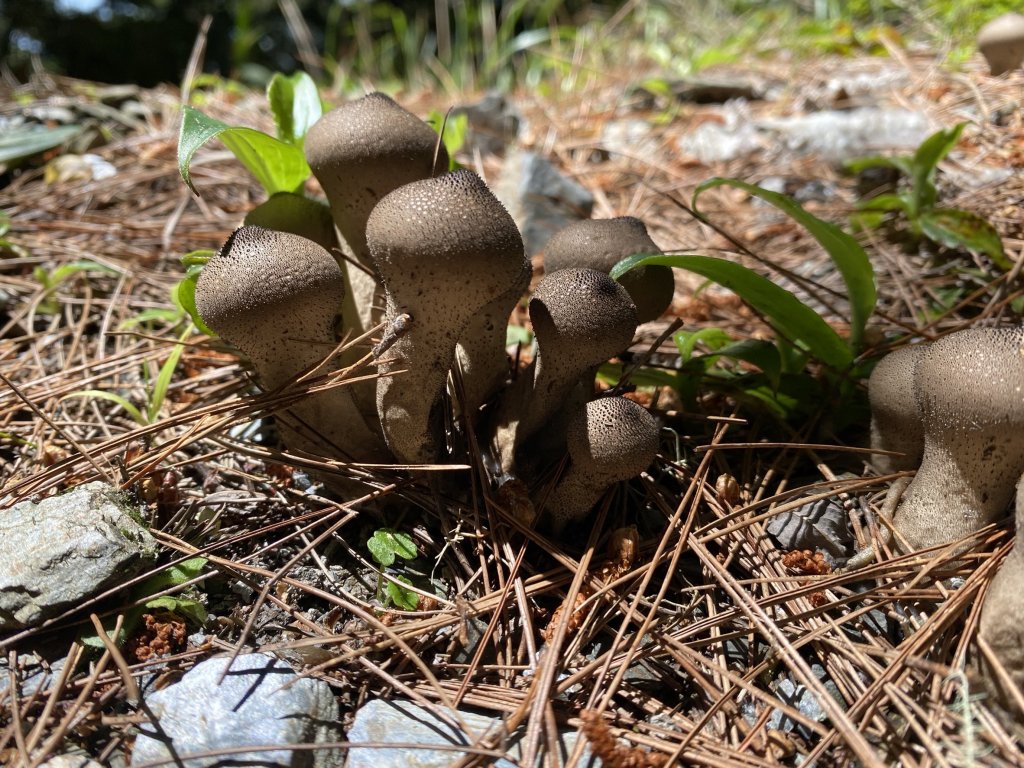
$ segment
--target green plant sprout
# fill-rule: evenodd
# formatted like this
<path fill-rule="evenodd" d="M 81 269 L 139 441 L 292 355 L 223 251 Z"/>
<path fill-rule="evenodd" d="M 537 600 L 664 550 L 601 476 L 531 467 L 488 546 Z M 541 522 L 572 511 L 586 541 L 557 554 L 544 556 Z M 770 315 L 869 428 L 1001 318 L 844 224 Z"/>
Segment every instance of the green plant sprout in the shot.
<path fill-rule="evenodd" d="M 0 209 L 0 252 L 4 251 L 8 251 L 18 257 L 23 258 L 28 256 L 27 250 L 14 242 L 7 237 L 12 225 L 11 217 L 5 212 Z"/>
<path fill-rule="evenodd" d="M 1005 253 L 999 234 L 990 222 L 978 215 L 961 209 L 937 206 L 938 192 L 935 182 L 937 166 L 957 144 L 966 123 L 960 123 L 952 128 L 941 130 L 928 137 L 913 154 L 890 157 L 876 156 L 857 159 L 846 164 L 847 171 L 859 173 L 867 169 L 882 167 L 896 169 L 903 177 L 903 187 L 894 193 L 883 193 L 860 201 L 854 220 L 858 226 L 874 229 L 889 224 L 904 226 L 915 241 L 925 238 L 937 244 L 950 248 L 959 248 L 986 255 L 999 269 L 1010 270 L 1012 263 Z"/>
<path fill-rule="evenodd" d="M 428 116 L 427 121 L 440 135 L 448 154 L 449 160 L 449 170 L 454 170 L 460 167 L 454 155 L 464 146 L 468 130 L 468 116 L 464 114 L 446 114 L 434 109 Z"/>
<path fill-rule="evenodd" d="M 373 535 L 367 542 L 367 547 L 379 567 L 376 590 L 377 598 L 386 609 L 392 603 L 404 610 L 416 610 L 420 597 L 415 591 L 403 588 L 402 583 L 412 586 L 412 582 L 404 576 L 399 576 L 385 580 L 383 570 L 393 565 L 396 557 L 411 561 L 417 557 L 418 551 L 415 542 L 409 535 L 390 528 L 382 528 L 375 531 Z"/>
<path fill-rule="evenodd" d="M 33 276 L 41 286 L 43 290 L 43 296 L 37 306 L 37 312 L 49 315 L 57 314 L 60 310 L 60 303 L 53 296 L 59 286 L 66 280 L 80 273 L 99 272 L 110 274 L 120 274 L 120 271 L 112 267 L 89 260 L 75 260 L 50 271 L 41 266 L 33 268 Z"/>
<path fill-rule="evenodd" d="M 180 176 L 194 193 L 199 194 L 191 179 L 190 164 L 196 151 L 214 138 L 220 140 L 251 173 L 269 195 L 279 192 L 300 192 L 311 173 L 303 153 L 303 142 L 307 130 L 322 115 L 322 107 L 316 86 L 309 74 L 298 72 L 289 77 L 276 73 L 267 86 L 267 97 L 276 128 L 277 137 L 249 127 L 233 127 L 208 116 L 188 105 L 184 105 L 178 143 L 178 163 Z"/>
<path fill-rule="evenodd" d="M 189 324 L 162 365 L 148 393 L 145 409 L 141 409 L 125 397 L 119 394 L 105 390 L 89 389 L 68 394 L 62 400 L 73 398 L 86 397 L 102 399 L 115 403 L 128 413 L 140 426 L 148 426 L 157 420 L 175 371 L 185 348 L 184 342 L 194 331 L 194 327 Z"/>
<path fill-rule="evenodd" d="M 114 642 L 121 644 L 127 639 L 144 613 L 155 610 L 163 610 L 173 613 L 194 625 L 201 626 L 207 621 L 208 615 L 204 605 L 197 597 L 197 593 L 189 592 L 153 597 L 126 611 L 119 637 L 113 638 L 114 619 L 103 621 L 104 629 Z M 132 603 L 147 597 L 187 583 L 200 576 L 207 564 L 207 559 L 200 557 L 193 557 L 169 566 L 132 588 L 129 599 Z M 97 650 L 104 650 L 104 644 L 91 628 L 82 632 L 78 640 L 84 646 Z"/>

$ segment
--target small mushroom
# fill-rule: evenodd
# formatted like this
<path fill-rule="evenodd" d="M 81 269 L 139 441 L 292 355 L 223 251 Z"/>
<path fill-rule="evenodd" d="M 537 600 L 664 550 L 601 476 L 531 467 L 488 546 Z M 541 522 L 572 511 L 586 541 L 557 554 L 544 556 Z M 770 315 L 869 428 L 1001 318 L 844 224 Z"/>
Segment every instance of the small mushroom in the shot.
<path fill-rule="evenodd" d="M 334 323 L 345 285 L 334 258 L 316 243 L 297 235 L 270 230 L 256 226 L 244 226 L 236 230 L 203 269 L 196 286 L 196 307 L 206 325 L 240 349 L 252 362 L 260 384 L 266 391 L 282 388 L 323 361 L 335 346 Z M 385 461 L 389 459 L 381 435 L 368 425 L 355 407 L 347 385 L 315 393 L 288 408 L 286 422 L 297 421 L 299 426 L 284 426 L 285 442 L 293 449 L 322 454 L 337 452 L 352 460 Z"/>
<path fill-rule="evenodd" d="M 300 235 L 318 244 L 333 255 L 333 251 L 339 247 L 329 206 L 300 194 L 285 192 L 278 192 L 253 209 L 245 216 L 244 224 L 258 226 L 268 229 Z"/>
<path fill-rule="evenodd" d="M 572 268 L 549 273 L 539 283 L 529 304 L 529 313 L 538 346 L 538 353 L 532 365 L 506 394 L 500 407 L 494 444 L 503 472 L 511 472 L 515 462 L 515 452 L 527 439 L 547 425 L 561 411 L 570 405 L 569 398 L 584 381 L 583 403 L 591 396 L 594 369 L 628 347 L 636 330 L 636 308 L 624 287 L 602 272 L 586 268 Z"/>
<path fill-rule="evenodd" d="M 604 397 L 587 403 L 570 421 L 567 428 L 567 446 L 571 462 L 570 467 L 546 501 L 545 508 L 557 534 L 567 523 L 583 518 L 613 484 L 635 477 L 648 467 L 657 453 L 660 427 L 658 420 L 639 404 L 622 397 Z"/>
<path fill-rule="evenodd" d="M 916 372 L 926 344 L 901 347 L 884 357 L 875 367 L 868 380 L 868 393 L 871 411 L 871 449 L 899 452 L 902 456 L 875 454 L 870 461 L 879 473 L 886 474 L 915 468 L 920 464 L 923 451 L 924 439 L 922 415 L 915 387 Z"/>
<path fill-rule="evenodd" d="M 457 346 L 471 320 L 521 280 L 525 256 L 522 239 L 512 218 L 479 177 L 466 169 L 408 184 L 386 195 L 371 213 L 366 230 L 368 246 L 386 290 L 386 320 L 392 324 L 401 314 L 410 316 L 409 329 L 399 335 L 382 360 L 380 369 L 384 376 L 377 381 L 377 407 L 388 445 L 400 460 L 419 463 L 436 461 L 439 447 L 438 408 Z M 497 342 L 504 348 L 504 333 Z"/>
<path fill-rule="evenodd" d="M 377 324 L 380 316 L 376 277 L 366 242 L 366 224 L 372 209 L 385 195 L 403 185 L 442 173 L 448 168 L 448 156 L 436 133 L 425 123 L 384 94 L 375 92 L 326 112 L 309 130 L 303 143 L 306 159 L 327 196 L 335 223 L 349 255 L 355 262 L 345 264 L 349 293 L 344 313 L 346 327 L 364 332 Z"/>
<path fill-rule="evenodd" d="M 638 218 L 628 216 L 602 220 L 591 219 L 573 222 L 556 233 L 548 242 L 544 251 L 545 271 L 549 273 L 570 267 L 585 267 L 608 273 L 621 260 L 634 254 L 660 254 L 661 250 L 651 239 L 643 222 Z M 636 305 L 638 323 L 644 323 L 659 318 L 671 304 L 674 293 L 674 277 L 670 267 L 659 265 L 649 265 L 629 271 L 619 279 Z"/>
<path fill-rule="evenodd" d="M 977 38 L 978 47 L 988 63 L 992 75 L 997 76 L 1017 68 L 1024 62 L 1024 15 L 1011 12 L 1002 15 L 986 23 L 979 31 Z"/>
<path fill-rule="evenodd" d="M 989 646 L 1017 690 L 1024 690 L 1024 546 L 1021 542 L 1024 538 L 1024 475 L 1016 487 L 1016 537 L 1014 545 L 991 582 L 985 594 L 980 616 L 979 635 Z M 989 688 L 998 703 L 1005 708 L 1010 709 L 1013 695 L 1001 676 L 983 655 L 980 666 Z"/>
<path fill-rule="evenodd" d="M 911 550 L 949 543 L 975 532 L 1002 514 L 1013 496 L 1015 482 L 1024 472 L 1024 327 L 970 329 L 953 333 L 931 344 L 922 353 L 917 372 L 917 390 L 923 415 L 924 447 L 920 468 L 896 508 L 892 522 Z"/>

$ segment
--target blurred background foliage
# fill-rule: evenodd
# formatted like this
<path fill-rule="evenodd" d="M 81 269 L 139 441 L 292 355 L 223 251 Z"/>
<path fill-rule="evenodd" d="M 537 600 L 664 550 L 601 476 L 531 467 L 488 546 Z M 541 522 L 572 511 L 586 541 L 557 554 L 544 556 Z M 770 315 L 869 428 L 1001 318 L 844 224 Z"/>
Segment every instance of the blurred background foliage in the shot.
<path fill-rule="evenodd" d="M 924 38 L 944 51 L 954 64 L 973 50 L 973 34 L 986 20 L 1020 5 L 1013 0 L 923 0 L 604 0 L 263 0 L 0 0 L 0 60 L 8 79 L 25 80 L 35 68 L 100 82 L 152 84 L 181 81 L 202 18 L 211 16 L 204 71 L 261 86 L 273 72 L 306 69 L 323 82 L 346 88 L 386 84 L 437 85 L 449 90 L 530 85 L 582 66 L 611 66 L 610 62 L 642 61 L 669 76 L 680 76 L 752 53 L 841 53 L 855 49 L 885 50 L 884 42 Z"/>

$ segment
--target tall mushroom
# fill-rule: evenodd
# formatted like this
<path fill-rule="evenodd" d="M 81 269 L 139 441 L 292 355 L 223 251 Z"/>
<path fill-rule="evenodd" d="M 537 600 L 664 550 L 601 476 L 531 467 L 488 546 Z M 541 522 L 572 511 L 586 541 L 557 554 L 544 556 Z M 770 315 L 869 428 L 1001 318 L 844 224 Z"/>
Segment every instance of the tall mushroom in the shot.
<path fill-rule="evenodd" d="M 989 65 L 991 74 L 997 76 L 1017 68 L 1024 62 L 1024 15 L 1010 12 L 995 18 L 984 25 L 978 32 L 977 41 L 978 47 Z"/>
<path fill-rule="evenodd" d="M 1016 487 L 1016 537 L 1014 545 L 987 589 L 981 611 L 978 634 L 988 645 L 1004 669 L 1013 685 L 1019 690 L 1024 690 L 1024 547 L 1021 543 L 1024 539 L 1024 475 Z M 983 655 L 981 669 L 991 692 L 1002 706 L 1008 707 L 1012 699 L 1012 694 L 1003 678 Z"/>
<path fill-rule="evenodd" d="M 335 347 L 334 322 L 345 286 L 336 260 L 316 243 L 297 235 L 245 225 L 234 232 L 204 268 L 196 285 L 196 307 L 206 325 L 240 349 L 252 362 L 260 385 L 267 391 L 279 389 L 320 363 Z M 380 433 L 367 424 L 353 403 L 349 386 L 339 386 L 308 396 L 287 409 L 282 430 L 285 442 L 291 449 L 361 461 L 387 461 L 389 457 Z"/>
<path fill-rule="evenodd" d="M 546 273 L 573 267 L 585 267 L 608 273 L 621 260 L 634 254 L 660 254 L 661 250 L 651 239 L 643 222 L 638 218 L 627 216 L 602 220 L 592 219 L 573 222 L 559 231 L 548 241 L 544 251 L 544 264 Z M 638 323 L 644 323 L 659 318 L 671 303 L 674 293 L 674 280 L 671 268 L 660 265 L 649 265 L 629 271 L 619 279 L 636 305 Z"/>
<path fill-rule="evenodd" d="M 915 378 L 926 345 L 920 344 L 900 348 L 890 353 L 876 365 L 868 380 L 868 393 L 871 411 L 871 449 L 899 452 L 903 456 L 873 455 L 871 464 L 882 474 L 914 469 L 920 464 L 924 442 L 922 414 L 916 391 Z"/>
<path fill-rule="evenodd" d="M 1024 471 L 1024 326 L 998 329 L 983 328 L 958 331 L 935 342 L 923 351 L 917 374 L 917 386 L 924 422 L 924 449 L 920 468 L 896 508 L 893 524 L 912 550 L 949 543 L 973 533 L 1002 514 L 1013 496 L 1014 484 Z"/>
<path fill-rule="evenodd" d="M 532 365 L 506 394 L 499 409 L 495 445 L 504 472 L 510 472 L 515 464 L 515 450 L 566 406 L 570 395 L 583 381 L 588 390 L 581 399 L 589 399 L 594 369 L 629 346 L 636 329 L 636 308 L 625 289 L 603 272 L 585 268 L 572 268 L 549 273 L 540 281 L 529 304 L 529 312 L 539 351 Z"/>
<path fill-rule="evenodd" d="M 380 317 L 376 275 L 366 244 L 367 220 L 373 208 L 385 195 L 403 185 L 442 173 L 448 168 L 448 156 L 436 133 L 424 122 L 382 93 L 375 92 L 326 112 L 309 130 L 303 143 L 306 159 L 327 196 L 335 223 L 351 261 L 344 264 L 349 291 L 344 314 L 347 328 L 363 332 L 376 325 Z"/>
<path fill-rule="evenodd" d="M 384 376 L 377 381 L 377 407 L 388 445 L 399 459 L 409 462 L 433 462 L 439 453 L 438 407 L 457 345 L 471 320 L 501 295 L 506 295 L 521 279 L 525 255 L 522 239 L 512 218 L 477 175 L 464 169 L 434 178 L 413 182 L 391 192 L 373 209 L 365 229 L 369 249 L 386 291 L 386 320 L 393 323 L 401 314 L 410 316 L 409 328 L 397 337 L 380 364 Z M 504 334 L 498 342 L 504 348 Z"/>
<path fill-rule="evenodd" d="M 615 483 L 633 478 L 648 467 L 657 453 L 660 427 L 658 420 L 639 404 L 621 397 L 605 397 L 589 402 L 574 415 L 566 428 L 567 446 L 571 462 L 569 469 L 545 502 L 545 508 L 557 534 L 567 523 L 583 518 L 607 490 Z"/>

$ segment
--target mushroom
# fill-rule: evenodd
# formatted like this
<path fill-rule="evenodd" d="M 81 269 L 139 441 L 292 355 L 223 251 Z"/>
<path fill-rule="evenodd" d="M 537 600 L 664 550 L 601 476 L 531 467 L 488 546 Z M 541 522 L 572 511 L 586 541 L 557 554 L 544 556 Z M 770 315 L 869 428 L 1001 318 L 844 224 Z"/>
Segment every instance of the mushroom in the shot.
<path fill-rule="evenodd" d="M 978 47 L 988 63 L 992 75 L 997 76 L 1019 67 L 1024 60 L 1024 15 L 1011 12 L 1002 15 L 986 23 L 979 31 L 977 38 Z"/>
<path fill-rule="evenodd" d="M 982 328 L 959 331 L 934 342 L 922 352 L 917 371 L 917 390 L 923 416 L 924 446 L 920 468 L 896 508 L 892 523 L 912 550 L 953 542 L 982 528 L 1003 513 L 1013 495 L 1015 482 L 1024 472 L 1024 326 L 998 329 Z"/>
<path fill-rule="evenodd" d="M 229 237 L 218 254 L 205 265 L 196 285 L 196 307 L 206 325 L 240 349 L 252 362 L 260 385 L 268 392 L 285 387 L 303 373 L 321 363 L 335 346 L 334 323 L 344 288 L 340 270 L 333 257 L 317 244 L 300 236 L 253 226 L 242 226 Z M 309 396 L 286 409 L 289 416 L 300 425 L 283 424 L 284 441 L 293 449 L 322 454 L 334 449 L 351 460 L 387 461 L 389 457 L 381 435 L 367 424 L 354 405 L 348 386 L 338 386 Z"/>
<path fill-rule="evenodd" d="M 245 215 L 244 224 L 258 226 L 268 229 L 300 235 L 318 244 L 333 255 L 333 251 L 339 247 L 330 210 L 325 204 L 299 194 L 279 191 Z"/>
<path fill-rule="evenodd" d="M 926 344 L 901 347 L 884 357 L 875 367 L 868 380 L 868 393 L 871 411 L 871 449 L 898 452 L 903 456 L 873 455 L 871 462 L 878 472 L 884 474 L 913 469 L 920 464 L 924 441 L 922 415 L 915 388 L 915 376 Z"/>
<path fill-rule="evenodd" d="M 344 312 L 346 328 L 365 332 L 377 324 L 380 316 L 376 277 L 366 242 L 367 219 L 377 202 L 391 191 L 403 185 L 442 173 L 448 168 L 448 156 L 436 133 L 425 123 L 384 94 L 375 92 L 326 112 L 309 130 L 304 141 L 305 157 L 326 194 L 337 229 L 352 262 L 346 263 L 345 270 L 349 290 Z"/>
<path fill-rule="evenodd" d="M 400 316 L 409 315 L 408 329 L 397 337 L 379 366 L 382 374 L 405 371 L 396 375 L 385 375 L 377 381 L 377 409 L 389 447 L 400 460 L 413 463 L 436 461 L 439 447 L 438 407 L 458 341 L 465 341 L 465 330 L 470 321 L 521 280 L 525 257 L 522 239 L 512 218 L 479 177 L 466 169 L 444 175 L 407 184 L 386 195 L 371 212 L 366 229 L 367 244 L 386 291 L 386 320 L 393 324 Z M 504 348 L 504 333 L 497 342 Z"/>
<path fill-rule="evenodd" d="M 586 267 L 607 273 L 621 260 L 634 254 L 660 254 L 661 250 L 651 239 L 643 222 L 638 218 L 628 216 L 602 220 L 591 219 L 573 222 L 556 233 L 548 242 L 544 251 L 545 272 L 551 272 L 572 267 Z M 658 319 L 670 305 L 674 294 L 674 280 L 671 268 L 660 265 L 649 265 L 629 271 L 619 279 L 636 305 L 638 322 L 643 323 Z"/>
<path fill-rule="evenodd" d="M 551 272 L 540 281 L 529 304 L 529 313 L 539 350 L 532 366 L 507 393 L 501 404 L 494 443 L 504 472 L 510 472 L 515 463 L 515 451 L 532 435 L 543 427 L 565 407 L 569 397 L 582 381 L 587 382 L 582 401 L 590 398 L 594 369 L 629 346 L 636 329 L 636 308 L 624 287 L 602 272 L 586 268 L 574 268 Z"/>
<path fill-rule="evenodd" d="M 1021 543 L 1024 532 L 1024 475 L 1016 487 L 1016 541 L 986 591 L 981 610 L 978 634 L 988 645 L 1018 690 L 1024 690 L 1024 581 L 1024 547 Z M 1013 695 L 1002 678 L 983 655 L 980 666 L 989 688 L 996 700 L 1005 708 L 1009 708 Z"/>
<path fill-rule="evenodd" d="M 567 445 L 571 463 L 565 475 L 549 496 L 544 506 L 557 533 L 568 523 L 583 518 L 607 490 L 615 483 L 635 477 L 649 466 L 657 453 L 660 427 L 658 420 L 639 404 L 622 397 L 605 397 L 589 402 L 573 416 L 566 429 Z"/>

